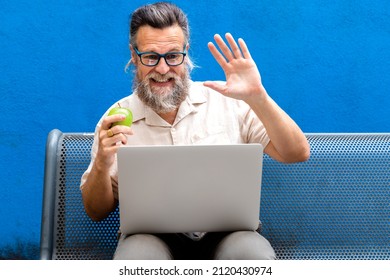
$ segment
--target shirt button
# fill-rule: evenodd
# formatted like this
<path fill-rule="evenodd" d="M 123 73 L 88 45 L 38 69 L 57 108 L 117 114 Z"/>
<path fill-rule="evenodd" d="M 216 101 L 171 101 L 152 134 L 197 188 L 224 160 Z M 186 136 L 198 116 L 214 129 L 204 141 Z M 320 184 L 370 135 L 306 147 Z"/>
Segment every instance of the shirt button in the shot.
<path fill-rule="evenodd" d="M 175 128 L 171 128 L 171 134 L 172 140 L 174 145 L 178 143 L 175 142 L 177 142 L 176 135 L 175 131 L 176 132 Z"/>

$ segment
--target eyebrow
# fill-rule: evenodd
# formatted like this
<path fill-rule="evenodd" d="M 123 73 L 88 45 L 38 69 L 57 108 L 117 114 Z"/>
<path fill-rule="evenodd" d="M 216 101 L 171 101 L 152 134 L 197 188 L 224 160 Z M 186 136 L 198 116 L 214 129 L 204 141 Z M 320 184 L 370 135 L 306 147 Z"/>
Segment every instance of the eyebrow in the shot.
<path fill-rule="evenodd" d="M 175 52 L 181 52 L 185 51 L 186 45 L 188 44 L 184 43 L 182 47 L 174 47 L 170 49 L 168 50 L 170 51 L 164 52 L 164 53 Z M 143 50 L 141 51 L 138 46 L 135 46 L 136 49 L 140 52 L 152 52 L 160 54 L 164 54 L 163 53 L 158 51 L 154 50 L 154 48 L 153 48 L 150 50 Z"/>

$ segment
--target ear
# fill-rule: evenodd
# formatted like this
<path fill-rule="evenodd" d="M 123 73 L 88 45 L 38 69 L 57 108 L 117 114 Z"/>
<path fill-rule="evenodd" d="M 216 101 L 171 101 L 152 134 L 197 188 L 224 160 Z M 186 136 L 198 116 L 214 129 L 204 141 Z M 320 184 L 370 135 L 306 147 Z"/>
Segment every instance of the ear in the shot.
<path fill-rule="evenodd" d="M 131 44 L 129 44 L 130 54 L 131 55 L 130 62 L 134 64 L 136 63 L 136 58 L 137 56 L 133 47 Z"/>

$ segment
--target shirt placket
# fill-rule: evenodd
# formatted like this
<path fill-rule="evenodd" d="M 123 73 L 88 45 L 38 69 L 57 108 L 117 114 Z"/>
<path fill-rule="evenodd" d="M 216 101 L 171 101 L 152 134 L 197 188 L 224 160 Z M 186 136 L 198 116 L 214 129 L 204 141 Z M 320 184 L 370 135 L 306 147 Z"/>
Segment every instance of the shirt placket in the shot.
<path fill-rule="evenodd" d="M 179 141 L 176 129 L 174 128 L 176 127 L 171 127 L 170 130 L 170 132 L 172 140 L 173 145 L 178 145 L 179 142 L 177 141 Z"/>

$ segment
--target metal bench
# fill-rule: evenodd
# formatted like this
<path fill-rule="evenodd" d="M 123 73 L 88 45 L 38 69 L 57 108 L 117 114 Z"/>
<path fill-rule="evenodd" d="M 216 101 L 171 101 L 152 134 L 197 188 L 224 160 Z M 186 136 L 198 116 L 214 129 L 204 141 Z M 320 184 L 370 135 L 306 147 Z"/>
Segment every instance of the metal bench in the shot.
<path fill-rule="evenodd" d="M 356 260 L 369 259 L 386 260 L 390 259 L 390 134 L 306 134 L 311 146 L 311 158 L 307 162 L 295 164 L 281 164 L 264 155 L 264 162 L 260 217 L 262 224 L 262 234 L 271 242 L 279 259 L 332 260 Z M 80 177 L 89 164 L 93 133 L 64 133 L 55 129 L 49 133 L 46 148 L 41 238 L 41 259 L 111 259 L 116 247 L 119 218 L 118 210 L 101 222 L 92 222 L 84 211 L 79 187 Z"/>

